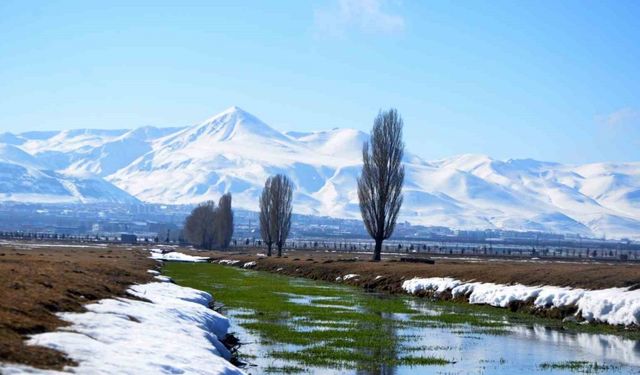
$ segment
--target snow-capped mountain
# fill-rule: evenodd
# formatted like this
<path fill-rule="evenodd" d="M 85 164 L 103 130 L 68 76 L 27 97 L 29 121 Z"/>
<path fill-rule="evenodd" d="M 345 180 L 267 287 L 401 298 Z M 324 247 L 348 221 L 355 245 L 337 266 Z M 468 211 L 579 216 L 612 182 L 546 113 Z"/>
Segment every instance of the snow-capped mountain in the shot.
<path fill-rule="evenodd" d="M 353 129 L 337 129 L 308 133 L 278 131 L 240 108 L 231 108 L 199 124 L 181 128 L 141 128 L 133 130 L 77 130 L 57 132 L 36 132 L 0 135 L 0 140 L 14 151 L 22 151 L 23 163 L 35 163 L 37 170 L 53 169 L 56 176 L 67 178 L 101 177 L 142 201 L 169 204 L 196 203 L 217 197 L 226 192 L 233 193 L 235 207 L 257 210 L 258 196 L 267 177 L 276 173 L 289 174 L 295 185 L 295 211 L 299 213 L 354 218 L 359 218 L 356 182 L 361 162 L 361 146 L 369 135 Z M 416 224 L 437 225 L 470 229 L 494 228 L 543 231 L 640 238 L 640 163 L 603 163 L 574 166 L 531 160 L 495 160 L 483 155 L 461 155 L 437 161 L 425 161 L 407 151 L 404 162 L 406 167 L 405 201 L 400 218 Z M 4 186 L 0 192 L 7 199 Z"/>
<path fill-rule="evenodd" d="M 21 134 L 17 136 L 11 135 L 13 139 L 13 145 L 17 145 L 26 151 L 30 153 L 44 165 L 50 168 L 74 175 L 108 176 L 125 167 L 138 158 L 151 150 L 151 142 L 155 139 L 179 130 L 181 128 L 165 128 L 143 127 L 132 130 L 95 130 L 91 129 L 69 130 L 52 133 L 48 132 L 35 132 Z M 0 135 L 0 143 L 4 136 Z M 9 134 L 5 133 L 5 137 Z"/>
<path fill-rule="evenodd" d="M 125 192 L 100 178 L 87 178 L 70 176 L 49 170 L 35 158 L 14 145 L 0 144 L 0 201 L 38 202 L 51 203 L 90 203 L 101 202 L 140 203 L 137 199 Z"/>

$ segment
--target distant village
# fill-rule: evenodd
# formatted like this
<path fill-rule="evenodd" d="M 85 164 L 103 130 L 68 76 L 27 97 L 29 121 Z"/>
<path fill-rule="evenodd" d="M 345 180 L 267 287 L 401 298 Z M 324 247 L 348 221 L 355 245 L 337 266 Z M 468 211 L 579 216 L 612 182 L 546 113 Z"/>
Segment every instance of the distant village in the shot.
<path fill-rule="evenodd" d="M 136 243 L 155 242 L 184 243 L 182 227 L 193 206 L 189 205 L 172 206 L 151 204 L 137 205 L 86 204 L 81 205 L 2 203 L 0 207 L 0 236 L 31 236 L 61 239 L 74 237 L 107 241 Z M 601 251 L 596 255 L 619 256 L 620 251 L 635 260 L 640 252 L 640 242 L 627 239 L 586 238 L 578 235 L 500 230 L 457 230 L 445 227 L 423 226 L 401 222 L 397 225 L 394 235 L 386 245 L 385 251 L 441 251 L 445 253 L 494 254 L 548 255 L 552 252 L 563 254 L 572 250 L 593 256 L 593 251 Z M 290 240 L 292 247 L 316 247 L 338 250 L 363 250 L 370 246 L 369 238 L 361 221 L 349 219 L 300 215 L 294 214 Z M 260 244 L 258 213 L 235 208 L 235 226 L 233 246 L 254 246 Z"/>

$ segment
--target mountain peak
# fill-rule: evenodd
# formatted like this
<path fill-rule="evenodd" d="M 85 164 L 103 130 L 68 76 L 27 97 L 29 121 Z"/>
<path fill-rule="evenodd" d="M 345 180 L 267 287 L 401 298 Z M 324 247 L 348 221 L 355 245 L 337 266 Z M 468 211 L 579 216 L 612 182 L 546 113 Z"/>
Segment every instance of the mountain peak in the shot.
<path fill-rule="evenodd" d="M 219 117 L 224 116 L 233 115 L 241 117 L 250 117 L 255 118 L 255 116 L 241 108 L 241 107 L 234 105 L 230 107 L 229 107 L 223 111 L 213 117 Z"/>
<path fill-rule="evenodd" d="M 257 138 L 276 140 L 282 142 L 288 142 L 291 140 L 283 134 L 268 125 L 255 116 L 249 113 L 237 106 L 232 106 L 200 123 L 185 129 L 175 137 L 169 138 L 169 142 L 180 139 L 180 144 L 185 144 L 193 142 L 211 142 L 230 141 L 233 139 L 243 140 L 249 144 Z"/>
<path fill-rule="evenodd" d="M 239 107 L 234 105 L 215 115 L 211 117 L 204 121 L 201 125 L 209 124 L 222 121 L 230 121 L 235 120 L 236 122 L 244 120 L 262 122 L 255 116 Z"/>

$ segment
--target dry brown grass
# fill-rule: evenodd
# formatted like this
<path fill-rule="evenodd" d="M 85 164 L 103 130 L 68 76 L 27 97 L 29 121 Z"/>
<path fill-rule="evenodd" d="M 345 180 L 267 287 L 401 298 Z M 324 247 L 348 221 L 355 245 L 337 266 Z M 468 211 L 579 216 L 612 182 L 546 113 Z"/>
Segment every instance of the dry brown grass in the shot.
<path fill-rule="evenodd" d="M 513 283 L 520 283 L 528 285 L 551 285 L 598 289 L 602 288 L 640 286 L 640 264 L 585 262 L 544 262 L 536 261 L 445 258 L 436 260 L 435 265 L 399 262 L 397 257 L 383 255 L 383 262 L 369 262 L 370 254 L 348 254 L 302 251 L 291 251 L 281 258 L 256 258 L 256 254 L 264 250 L 250 250 L 242 252 L 208 252 L 204 254 L 215 259 L 239 259 L 245 261 L 257 261 L 257 270 L 274 271 L 282 267 L 281 273 L 321 280 L 334 281 L 336 277 L 352 273 L 362 275 L 358 280 L 352 280 L 348 283 L 390 292 L 402 292 L 400 287 L 402 280 L 417 277 L 451 277 L 467 281 L 470 280 L 508 284 Z M 385 277 L 374 283 L 374 278 L 379 275 Z"/>
<path fill-rule="evenodd" d="M 42 368 L 58 369 L 73 363 L 61 353 L 50 349 L 26 345 L 25 340 L 29 335 L 53 330 L 66 324 L 54 314 L 63 311 L 83 311 L 83 305 L 100 299 L 116 296 L 124 296 L 129 285 L 149 281 L 152 277 L 146 271 L 155 266 L 155 262 L 147 258 L 149 254 L 141 249 L 135 250 L 114 246 L 107 248 L 95 248 L 47 247 L 20 243 L 16 244 L 0 244 L 0 327 L 0 362 L 20 363 Z"/>

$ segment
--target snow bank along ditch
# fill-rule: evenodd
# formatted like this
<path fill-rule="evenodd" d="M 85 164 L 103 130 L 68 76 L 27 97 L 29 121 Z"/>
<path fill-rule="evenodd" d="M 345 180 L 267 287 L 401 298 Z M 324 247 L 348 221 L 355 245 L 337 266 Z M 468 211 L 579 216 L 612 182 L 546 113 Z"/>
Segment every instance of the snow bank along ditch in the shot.
<path fill-rule="evenodd" d="M 147 284 L 131 286 L 127 292 L 140 299 L 121 298 L 105 299 L 85 306 L 86 312 L 57 314 L 61 319 L 72 324 L 54 331 L 35 335 L 29 339 L 28 344 L 42 346 L 61 351 L 77 362 L 79 366 L 65 368 L 66 372 L 86 374 L 176 374 L 180 373 L 201 374 L 243 374 L 245 373 L 230 363 L 231 353 L 222 342 L 226 335 L 230 324 L 228 319 L 210 308 L 212 297 L 209 293 L 175 284 L 167 277 L 154 270 L 148 270 L 158 280 Z M 53 375 L 58 371 L 42 370 L 20 365 L 0 364 L 0 374 L 40 373 Z M 155 260 L 160 258 L 188 262 L 202 262 L 204 258 L 174 252 L 165 254 L 155 249 L 150 253 Z"/>
<path fill-rule="evenodd" d="M 551 286 L 527 286 L 519 284 L 511 285 L 477 282 L 466 282 L 446 277 L 435 277 L 431 278 L 414 278 L 403 282 L 402 289 L 411 294 L 424 294 L 438 296 L 449 293 L 453 299 L 462 298 L 473 304 L 483 304 L 504 308 L 519 303 L 530 304 L 537 309 L 568 309 L 575 310 L 575 316 L 587 322 L 594 322 L 607 323 L 613 325 L 640 326 L 640 289 L 632 290 L 625 288 L 613 288 L 596 290 Z"/>

